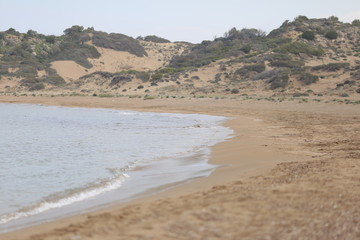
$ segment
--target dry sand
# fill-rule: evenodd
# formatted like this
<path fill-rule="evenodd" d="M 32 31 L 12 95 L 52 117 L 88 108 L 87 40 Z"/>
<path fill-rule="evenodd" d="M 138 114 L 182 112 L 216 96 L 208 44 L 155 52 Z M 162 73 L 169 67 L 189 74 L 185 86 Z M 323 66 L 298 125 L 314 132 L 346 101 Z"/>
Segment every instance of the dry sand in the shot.
<path fill-rule="evenodd" d="M 360 107 L 356 105 L 284 102 L 280 103 L 231 100 L 185 99 L 148 100 L 119 98 L 67 97 L 0 97 L 0 102 L 35 103 L 66 106 L 99 107 L 159 112 L 202 113 L 232 117 L 226 124 L 236 131 L 233 139 L 214 146 L 210 163 L 223 165 L 209 177 L 195 180 L 164 192 L 149 196 L 124 204 L 119 204 L 101 211 L 64 219 L 0 236 L 1 240 L 14 239 L 30 239 L 34 240 L 47 239 L 93 239 L 97 240 L 116 239 L 360 239 Z"/>

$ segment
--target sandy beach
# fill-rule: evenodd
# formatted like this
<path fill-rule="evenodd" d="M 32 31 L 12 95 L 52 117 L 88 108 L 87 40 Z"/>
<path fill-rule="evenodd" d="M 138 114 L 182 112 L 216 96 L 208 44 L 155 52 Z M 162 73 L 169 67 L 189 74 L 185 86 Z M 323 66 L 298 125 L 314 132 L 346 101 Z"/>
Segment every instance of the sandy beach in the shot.
<path fill-rule="evenodd" d="M 119 98 L 75 97 L 30 97 L 0 96 L 0 103 L 23 103 L 130 110 L 156 112 L 196 113 L 223 116 L 231 118 L 224 124 L 235 131 L 234 137 L 213 147 L 210 162 L 221 166 L 208 177 L 195 180 L 165 191 L 147 195 L 127 203 L 121 203 L 99 211 L 71 217 L 5 234 L 0 236 L 1 240 L 20 239 L 40 240 L 45 239 L 93 239 L 97 240 L 116 239 L 360 239 L 360 118 L 360 109 L 358 105 L 334 103 L 285 101 L 281 102 L 229 99 L 155 99 L 151 100 Z"/>

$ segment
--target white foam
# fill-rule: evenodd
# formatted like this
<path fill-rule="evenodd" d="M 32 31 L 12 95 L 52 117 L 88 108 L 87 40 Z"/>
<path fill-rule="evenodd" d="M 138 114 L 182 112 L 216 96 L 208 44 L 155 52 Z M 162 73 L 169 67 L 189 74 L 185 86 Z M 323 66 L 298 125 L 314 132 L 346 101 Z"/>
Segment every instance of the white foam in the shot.
<path fill-rule="evenodd" d="M 82 191 L 61 199 L 50 201 L 45 201 L 27 210 L 21 210 L 17 212 L 13 213 L 7 214 L 0 216 L 0 224 L 4 224 L 14 220 L 38 214 L 49 210 L 58 208 L 62 207 L 78 202 L 94 197 L 103 193 L 117 189 L 121 186 L 125 179 L 130 177 L 128 174 L 124 173 L 117 177 L 105 183 L 100 186 Z"/>

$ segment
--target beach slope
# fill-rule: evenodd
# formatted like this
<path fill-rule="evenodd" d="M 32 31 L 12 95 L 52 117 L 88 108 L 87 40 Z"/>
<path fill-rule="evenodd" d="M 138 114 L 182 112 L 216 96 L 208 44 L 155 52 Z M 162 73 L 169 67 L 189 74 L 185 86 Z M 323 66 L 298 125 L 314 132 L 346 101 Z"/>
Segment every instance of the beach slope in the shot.
<path fill-rule="evenodd" d="M 143 197 L 128 203 L 121 203 L 100 211 L 76 216 L 2 235 L 0 239 L 30 239 L 34 240 L 47 239 L 154 239 L 359 239 L 360 201 L 360 109 L 357 105 L 316 102 L 303 103 L 286 101 L 280 102 L 202 99 L 158 99 L 145 101 L 140 99 L 81 97 L 0 97 L 0 102 L 15 103 L 31 103 L 64 106 L 97 107 L 159 112 L 199 113 L 231 117 L 226 125 L 235 131 L 233 138 L 214 147 L 210 162 L 220 166 L 211 176 L 193 181 L 160 193 Z"/>

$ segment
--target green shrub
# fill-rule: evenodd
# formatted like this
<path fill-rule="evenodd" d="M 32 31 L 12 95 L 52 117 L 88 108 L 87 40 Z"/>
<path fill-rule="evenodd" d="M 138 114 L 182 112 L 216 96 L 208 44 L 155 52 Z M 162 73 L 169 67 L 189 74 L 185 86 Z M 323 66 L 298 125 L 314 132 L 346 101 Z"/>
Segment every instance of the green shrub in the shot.
<path fill-rule="evenodd" d="M 258 73 L 263 72 L 266 68 L 265 64 L 263 63 L 257 63 L 259 64 L 248 65 L 244 67 L 246 68 L 250 71 L 254 71 Z"/>
<path fill-rule="evenodd" d="M 324 36 L 328 39 L 331 40 L 337 39 L 338 37 L 338 33 L 334 30 L 330 30 L 326 32 Z"/>
<path fill-rule="evenodd" d="M 64 34 L 66 35 L 70 35 L 80 33 L 84 30 L 84 27 L 83 26 L 75 25 L 70 28 L 64 30 Z"/>
<path fill-rule="evenodd" d="M 304 66 L 304 62 L 295 60 L 290 60 L 286 61 L 282 60 L 278 60 L 278 61 L 269 62 L 271 63 L 269 65 L 273 67 L 285 67 L 293 69 L 300 68 Z"/>
<path fill-rule="evenodd" d="M 166 67 L 161 69 L 157 72 L 164 74 L 172 74 L 182 72 L 187 70 L 190 69 L 185 67 L 181 68 Z"/>
<path fill-rule="evenodd" d="M 163 78 L 163 74 L 161 73 L 156 73 L 152 75 L 151 74 L 151 79 L 152 81 L 156 81 L 162 79 Z"/>
<path fill-rule="evenodd" d="M 315 66 L 311 68 L 311 70 L 316 71 L 322 70 L 324 71 L 333 72 L 337 71 L 341 69 L 349 66 L 349 63 L 345 62 L 340 62 L 342 63 L 332 63 L 321 65 Z"/>
<path fill-rule="evenodd" d="M 247 65 L 246 65 L 239 69 L 235 71 L 235 74 L 238 75 L 245 75 L 249 73 L 251 71 L 255 72 L 260 73 L 264 71 L 266 67 L 264 63 L 257 63 L 259 64 Z"/>
<path fill-rule="evenodd" d="M 318 81 L 319 77 L 310 73 L 302 73 L 299 78 L 299 80 L 303 83 L 301 84 L 308 85 L 309 85 Z"/>
<path fill-rule="evenodd" d="M 285 70 L 278 72 L 276 75 L 269 80 L 270 85 L 270 89 L 273 90 L 279 88 L 285 88 L 287 86 L 289 78 L 289 75 L 290 71 L 288 70 Z"/>
<path fill-rule="evenodd" d="M 112 79 L 109 85 L 109 86 L 113 86 L 118 84 L 121 83 L 131 82 L 131 80 L 132 80 L 130 76 L 127 76 L 123 74 L 119 73 L 120 74 L 116 74 Z"/>
<path fill-rule="evenodd" d="M 57 75 L 48 76 L 43 79 L 44 82 L 55 86 L 59 86 L 64 84 L 66 83 L 64 79 L 60 76 L 56 74 Z"/>
<path fill-rule="evenodd" d="M 293 97 L 305 97 L 310 95 L 307 93 L 303 93 L 297 92 L 293 94 Z"/>
<path fill-rule="evenodd" d="M 231 94 L 238 94 L 239 93 L 239 89 L 232 89 L 231 92 Z"/>
<path fill-rule="evenodd" d="M 303 38 L 308 40 L 312 40 L 311 41 L 315 39 L 315 35 L 314 32 L 310 31 L 304 31 L 301 36 Z"/>
<path fill-rule="evenodd" d="M 45 87 L 44 83 L 40 82 L 36 82 L 38 83 L 35 83 L 29 87 L 29 91 L 36 91 L 44 89 Z"/>
<path fill-rule="evenodd" d="M 150 35 L 143 38 L 141 37 L 136 38 L 138 39 L 136 40 L 141 40 L 149 42 L 160 43 L 168 43 L 172 42 L 168 40 L 154 35 Z"/>
<path fill-rule="evenodd" d="M 247 44 L 245 45 L 240 48 L 241 50 L 242 51 L 247 54 L 250 53 L 250 52 L 252 48 L 250 44 Z"/>
<path fill-rule="evenodd" d="M 13 28 L 10 28 L 4 32 L 8 33 L 6 34 L 17 35 L 17 36 L 21 34 Z"/>
<path fill-rule="evenodd" d="M 149 81 L 150 77 L 150 74 L 146 72 L 138 72 L 135 74 L 137 78 L 143 80 L 141 81 L 145 82 Z"/>
<path fill-rule="evenodd" d="M 50 36 L 46 36 L 45 39 L 46 42 L 52 44 L 54 44 L 56 40 L 56 36 L 52 35 L 48 35 Z"/>
<path fill-rule="evenodd" d="M 352 25 L 355 26 L 360 26 L 360 20 L 358 19 L 356 19 L 352 21 Z"/>
<path fill-rule="evenodd" d="M 22 64 L 19 66 L 19 70 L 15 73 L 16 76 L 23 77 L 27 77 L 31 76 L 35 77 L 37 76 L 37 72 L 36 68 L 30 65 L 26 65 Z"/>
<path fill-rule="evenodd" d="M 292 42 L 290 43 L 284 44 L 277 48 L 275 51 L 281 53 L 287 53 L 298 54 L 303 53 L 314 56 L 321 56 L 325 53 L 323 49 L 310 46 L 304 43 L 298 42 Z"/>
<path fill-rule="evenodd" d="M 70 40 L 65 40 L 60 46 L 60 51 L 52 56 L 50 60 L 50 61 L 65 60 L 71 60 L 86 68 L 90 68 L 93 66 L 88 60 L 88 58 L 99 58 L 100 54 L 94 46 L 92 46 L 85 44 L 81 44 L 74 42 Z"/>
<path fill-rule="evenodd" d="M 276 53 L 269 55 L 266 57 L 267 60 L 271 62 L 276 61 L 288 61 L 292 60 L 292 57 L 290 55 L 284 54 L 274 54 Z"/>
<path fill-rule="evenodd" d="M 147 53 L 143 47 L 144 46 L 141 46 L 137 40 L 122 34 L 117 34 L 113 33 L 109 34 L 104 32 L 94 31 L 93 34 L 92 40 L 94 45 L 100 47 L 117 50 L 118 51 L 125 51 L 130 53 L 139 57 L 142 57 L 147 56 Z"/>
<path fill-rule="evenodd" d="M 301 22 L 310 20 L 308 18 L 308 17 L 301 15 L 297 16 L 294 20 L 297 22 Z"/>
<path fill-rule="evenodd" d="M 115 97 L 115 95 L 107 93 L 101 93 L 103 94 L 99 94 L 96 96 L 103 98 L 108 98 Z"/>
<path fill-rule="evenodd" d="M 8 70 L 9 67 L 5 65 L 1 64 L 0 65 L 0 74 L 8 74 L 9 73 Z"/>
<path fill-rule="evenodd" d="M 282 71 L 279 69 L 273 69 L 271 70 L 265 71 L 258 74 L 252 77 L 252 80 L 262 80 L 271 78 L 278 74 L 278 73 Z"/>
<path fill-rule="evenodd" d="M 149 95 L 145 95 L 143 98 L 143 100 L 152 100 L 157 98 L 154 96 Z"/>

